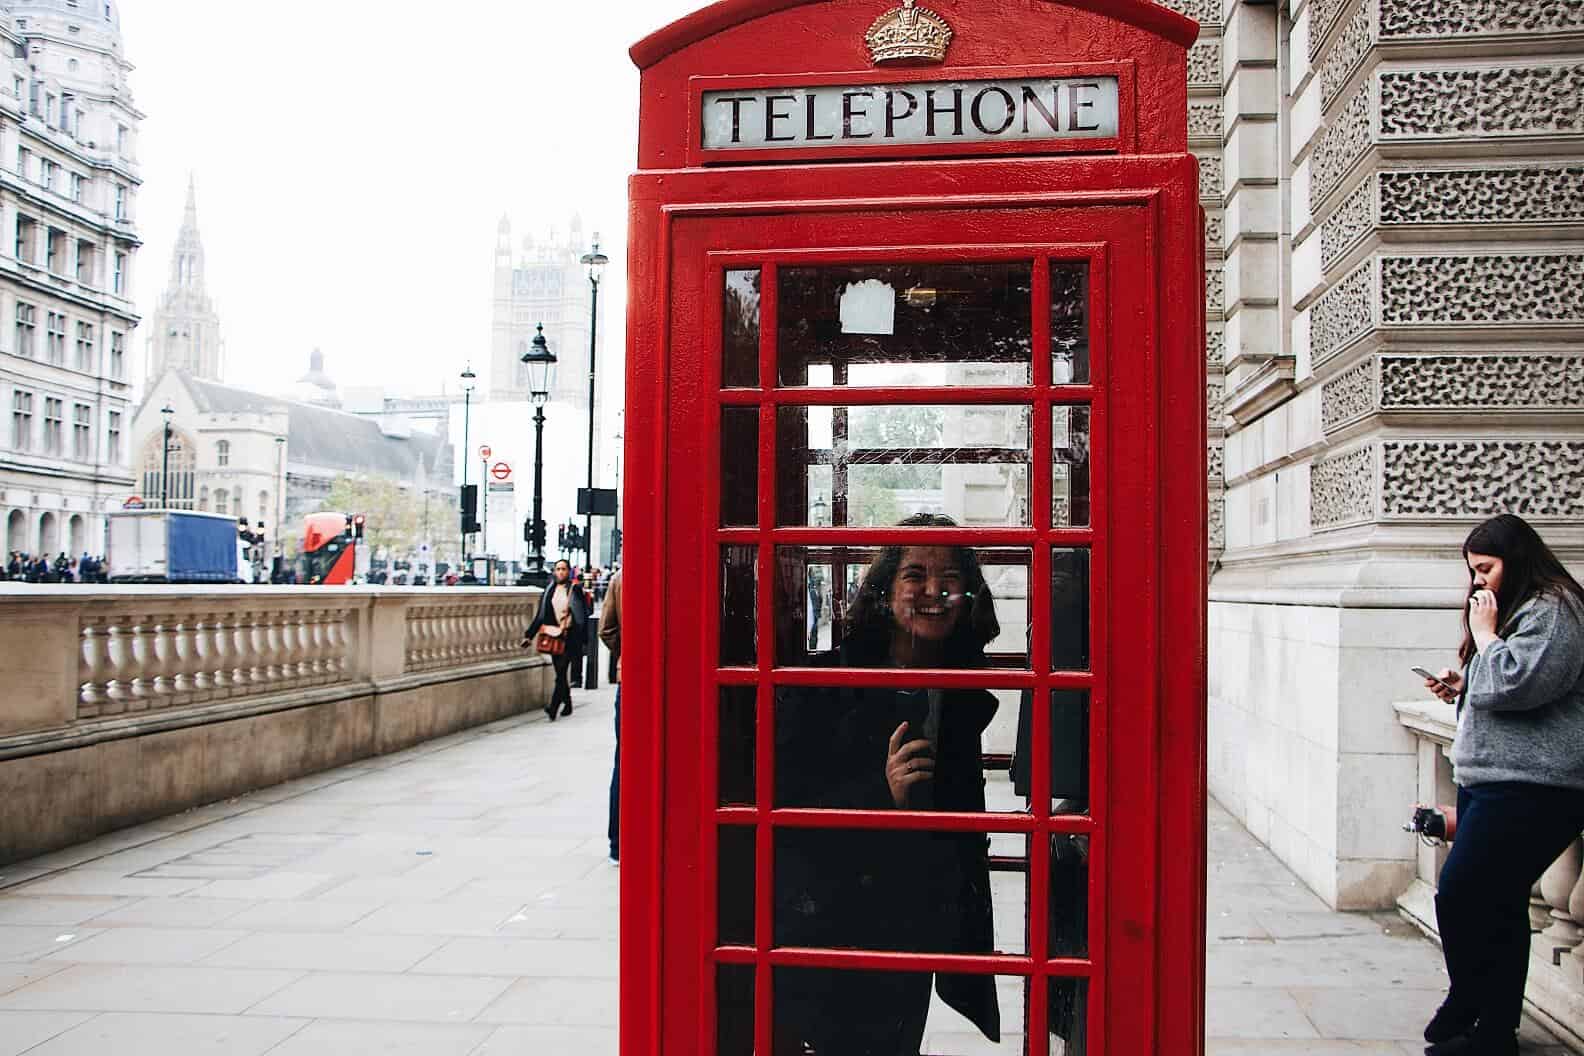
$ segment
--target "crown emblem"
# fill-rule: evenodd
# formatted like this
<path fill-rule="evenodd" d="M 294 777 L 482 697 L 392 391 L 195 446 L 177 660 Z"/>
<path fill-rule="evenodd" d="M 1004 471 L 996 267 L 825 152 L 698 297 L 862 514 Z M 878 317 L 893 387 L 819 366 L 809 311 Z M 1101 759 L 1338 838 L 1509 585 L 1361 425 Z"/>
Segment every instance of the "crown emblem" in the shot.
<path fill-rule="evenodd" d="M 875 65 L 942 63 L 954 31 L 944 18 L 932 10 L 915 6 L 915 0 L 903 0 L 902 6 L 887 11 L 872 24 L 865 37 Z"/>

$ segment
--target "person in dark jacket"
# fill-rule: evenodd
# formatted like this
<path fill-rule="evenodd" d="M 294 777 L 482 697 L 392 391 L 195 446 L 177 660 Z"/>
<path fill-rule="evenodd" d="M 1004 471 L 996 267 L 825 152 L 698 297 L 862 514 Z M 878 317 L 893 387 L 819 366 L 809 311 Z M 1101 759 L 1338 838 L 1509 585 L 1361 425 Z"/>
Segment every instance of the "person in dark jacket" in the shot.
<path fill-rule="evenodd" d="M 1484 522 L 1470 534 L 1462 549 L 1470 575 L 1469 598 L 1463 615 L 1462 672 L 1445 669 L 1425 685 L 1443 699 L 1458 703 L 1458 724 L 1451 755 L 1458 792 L 1453 846 L 1440 874 L 1435 904 L 1450 986 L 1448 996 L 1424 1031 L 1430 1056 L 1511 1056 L 1519 1051 L 1517 1039 L 1530 953 L 1529 891 L 1549 865 L 1584 831 L 1584 591 L 1529 524 L 1514 515 L 1502 515 Z"/>
<path fill-rule="evenodd" d="M 616 683 L 614 728 L 615 740 L 609 796 L 608 833 L 610 858 L 613 863 L 619 861 L 620 749 L 621 682 L 621 653 L 622 577 L 619 569 L 609 581 L 601 608 L 598 636 L 611 652 L 613 664 L 613 679 Z"/>
<path fill-rule="evenodd" d="M 775 852 L 774 941 L 777 946 L 854 948 L 929 953 L 986 953 L 994 948 L 987 839 L 983 833 L 789 828 L 778 831 Z M 781 807 L 982 812 L 986 809 L 980 736 L 996 712 L 996 699 L 986 690 L 921 688 L 783 687 L 776 700 L 776 806 Z M 992 596 L 973 552 L 965 547 L 921 545 L 886 547 L 869 568 L 858 591 L 841 648 L 813 660 L 819 666 L 938 669 L 985 667 L 985 645 L 999 633 Z M 776 1056 L 918 1056 L 933 985 L 944 1001 L 970 1019 L 990 1041 L 1000 1041 L 1000 1015 L 992 975 L 778 968 L 775 981 Z M 950 526 L 949 519 L 920 514 L 903 525 Z"/>
<path fill-rule="evenodd" d="M 577 654 L 573 652 L 572 641 L 579 641 L 586 632 L 588 613 L 584 592 L 572 583 L 569 563 L 563 559 L 555 563 L 552 582 L 543 592 L 537 614 L 525 634 L 529 644 L 534 641 L 542 626 L 558 627 L 563 638 L 569 641 L 565 652 L 551 655 L 555 676 L 555 686 L 550 700 L 544 709 L 548 718 L 553 722 L 558 714 L 563 717 L 571 716 L 573 708 L 568 672 Z"/>

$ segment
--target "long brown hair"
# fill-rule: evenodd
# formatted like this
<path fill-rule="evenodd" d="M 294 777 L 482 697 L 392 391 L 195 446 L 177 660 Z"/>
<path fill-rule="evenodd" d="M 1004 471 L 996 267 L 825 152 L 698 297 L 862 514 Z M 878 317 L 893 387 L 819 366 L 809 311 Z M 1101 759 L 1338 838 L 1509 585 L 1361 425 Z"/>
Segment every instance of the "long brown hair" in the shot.
<path fill-rule="evenodd" d="M 906 547 L 898 545 L 884 548 L 875 558 L 865 573 L 847 615 L 844 644 L 865 657 L 880 657 L 888 650 L 895 623 L 889 602 Z M 1001 632 L 994 610 L 994 599 L 974 550 L 964 546 L 951 546 L 962 571 L 964 590 L 970 599 L 965 617 L 958 621 L 943 650 L 946 667 L 984 667 L 984 648 Z M 947 516 L 921 513 L 899 521 L 899 527 L 957 527 L 956 522 Z"/>
<path fill-rule="evenodd" d="M 1538 595 L 1553 595 L 1573 602 L 1577 611 L 1584 616 L 1584 590 L 1533 528 L 1521 518 L 1512 514 L 1502 514 L 1485 521 L 1471 531 L 1461 550 L 1466 563 L 1470 553 L 1500 558 L 1503 563 L 1501 585 L 1496 595 L 1498 619 L 1506 623 L 1525 602 Z M 1463 640 L 1459 650 L 1460 663 L 1466 665 L 1477 650 L 1470 627 L 1468 606 L 1465 602 L 1462 613 Z M 1469 598 L 1474 594 L 1473 570 L 1469 569 Z"/>

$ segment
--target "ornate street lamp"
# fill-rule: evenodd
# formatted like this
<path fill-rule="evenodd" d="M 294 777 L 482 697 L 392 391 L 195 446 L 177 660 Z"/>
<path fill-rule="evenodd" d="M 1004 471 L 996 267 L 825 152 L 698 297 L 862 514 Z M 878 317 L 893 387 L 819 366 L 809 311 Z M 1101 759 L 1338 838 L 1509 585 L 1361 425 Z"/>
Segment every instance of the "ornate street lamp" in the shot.
<path fill-rule="evenodd" d="M 588 510 L 585 520 L 584 548 L 586 569 L 592 569 L 592 530 L 594 475 L 594 444 L 596 421 L 596 365 L 597 311 L 599 285 L 609 258 L 600 252 L 597 232 L 590 253 L 584 255 L 580 261 L 586 268 L 592 286 L 589 367 L 589 387 L 588 470 L 587 474 Z M 589 619 L 588 624 L 587 664 L 583 684 L 585 688 L 594 689 L 598 683 L 598 641 L 595 620 Z"/>
<path fill-rule="evenodd" d="M 468 364 L 460 376 L 464 392 L 464 442 L 461 456 L 463 472 L 462 488 L 464 496 L 468 485 L 468 471 L 470 444 L 470 398 L 477 378 Z M 461 534 L 459 550 L 462 570 L 458 577 L 458 582 L 471 581 L 472 574 L 467 552 L 467 541 L 469 518 L 465 508 L 459 503 L 461 526 Z"/>
<path fill-rule="evenodd" d="M 169 461 L 171 430 L 171 421 L 175 411 L 168 401 L 160 412 L 163 417 L 163 438 L 161 492 L 161 509 L 169 509 Z"/>
<path fill-rule="evenodd" d="M 286 444 L 286 437 L 278 436 L 273 439 L 277 453 L 277 497 L 274 539 L 275 543 L 275 554 L 272 573 L 272 582 L 278 583 L 284 581 L 284 542 L 281 534 L 286 480 L 284 470 L 284 452 Z"/>
<path fill-rule="evenodd" d="M 531 564 L 521 575 L 518 585 L 546 587 L 549 578 L 545 570 L 543 550 L 546 542 L 546 528 L 542 515 L 543 437 L 545 419 L 544 408 L 551 390 L 551 380 L 557 358 L 549 349 L 540 323 L 529 350 L 520 357 L 527 369 L 530 397 L 535 409 L 534 423 L 536 432 L 532 515 L 525 538 L 532 547 Z"/>

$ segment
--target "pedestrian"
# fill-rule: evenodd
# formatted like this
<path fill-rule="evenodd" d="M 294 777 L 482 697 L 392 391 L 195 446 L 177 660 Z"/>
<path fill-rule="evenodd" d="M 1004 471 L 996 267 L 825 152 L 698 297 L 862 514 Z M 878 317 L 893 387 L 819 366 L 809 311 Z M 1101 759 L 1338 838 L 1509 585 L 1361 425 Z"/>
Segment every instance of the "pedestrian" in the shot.
<path fill-rule="evenodd" d="M 981 832 L 796 828 L 777 834 L 772 939 L 775 946 L 826 947 L 947 955 L 988 953 L 995 947 L 987 843 Z M 995 696 L 978 688 L 788 687 L 776 692 L 774 805 L 783 807 L 983 813 L 986 808 L 982 735 L 998 709 Z M 838 649 L 811 659 L 819 667 L 971 669 L 989 666 L 984 647 L 1000 633 L 992 594 L 972 549 L 948 545 L 885 546 L 865 573 Z M 1000 1042 L 1000 1014 L 994 977 L 982 974 L 807 969 L 777 977 L 774 993 L 775 1052 L 917 1054 L 924 1035 L 933 989 L 992 1042 Z M 946 517 L 920 513 L 901 522 L 906 527 L 953 527 Z M 723 907 L 721 916 L 752 919 L 742 906 Z"/>
<path fill-rule="evenodd" d="M 1462 670 L 1444 669 L 1425 686 L 1444 700 L 1457 703 L 1457 728 L 1451 756 L 1458 793 L 1451 850 L 1441 872 L 1435 901 L 1438 927 L 1450 983 L 1447 997 L 1424 1031 L 1430 1056 L 1508 1056 L 1519 1051 L 1516 1035 L 1521 1016 L 1530 950 L 1529 893 L 1544 871 L 1584 830 L 1584 591 L 1530 525 L 1510 513 L 1487 520 L 1472 531 L 1462 548 L 1470 578 L 1459 658 Z"/>
<path fill-rule="evenodd" d="M 619 808 L 621 684 L 621 625 L 622 577 L 618 570 L 608 581 L 601 613 L 598 634 L 600 639 L 611 652 L 614 660 L 616 685 L 614 730 L 615 740 L 609 795 L 608 833 L 609 843 L 609 856 L 612 862 L 619 862 Z"/>
<path fill-rule="evenodd" d="M 551 698 L 544 709 L 551 722 L 559 716 L 566 717 L 572 714 L 573 707 L 568 675 L 574 660 L 573 643 L 587 630 L 588 610 L 582 591 L 572 581 L 570 563 L 561 559 L 554 564 L 552 584 L 543 592 L 536 615 L 525 636 L 528 642 L 534 642 L 541 627 L 548 626 L 558 627 L 567 644 L 565 652 L 550 654 L 556 681 Z"/>

